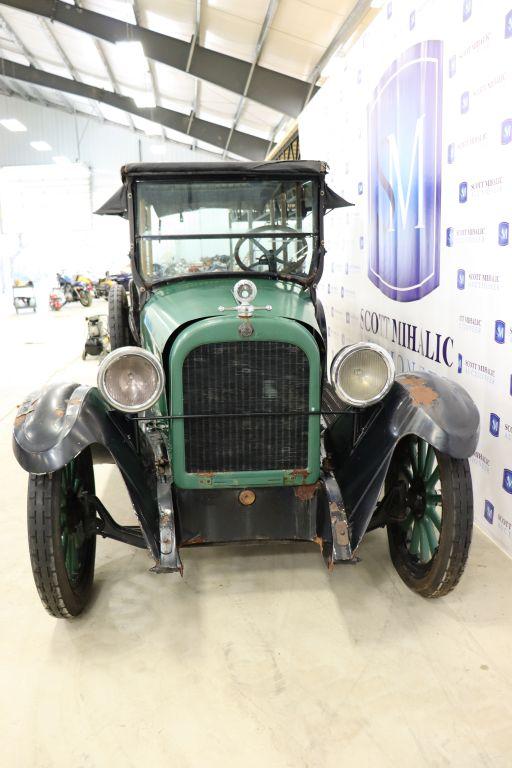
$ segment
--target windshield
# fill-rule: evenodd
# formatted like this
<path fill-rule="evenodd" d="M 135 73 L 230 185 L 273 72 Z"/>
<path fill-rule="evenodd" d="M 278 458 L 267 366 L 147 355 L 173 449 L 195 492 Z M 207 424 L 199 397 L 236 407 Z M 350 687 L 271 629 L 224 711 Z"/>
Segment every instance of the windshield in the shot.
<path fill-rule="evenodd" d="M 136 181 L 136 228 L 140 272 L 145 281 L 151 282 L 199 273 L 234 272 L 272 273 L 281 276 L 289 275 L 305 278 L 311 273 L 317 245 L 316 181 L 258 179 L 237 181 Z"/>

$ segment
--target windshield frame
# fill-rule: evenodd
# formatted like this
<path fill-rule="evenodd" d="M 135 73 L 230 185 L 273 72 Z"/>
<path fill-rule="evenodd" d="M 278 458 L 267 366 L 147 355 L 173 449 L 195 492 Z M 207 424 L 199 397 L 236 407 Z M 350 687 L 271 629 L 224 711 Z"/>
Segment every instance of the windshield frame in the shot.
<path fill-rule="evenodd" d="M 166 284 L 188 280 L 234 277 L 240 279 L 240 275 L 251 275 L 266 279 L 296 282 L 305 287 L 316 284 L 320 278 L 323 264 L 323 207 L 321 203 L 324 194 L 324 177 L 316 174 L 284 175 L 263 172 L 257 175 L 235 174 L 197 174 L 187 177 L 183 175 L 152 175 L 151 182 L 181 183 L 186 182 L 210 183 L 258 181 L 266 181 L 271 180 L 297 182 L 312 182 L 313 196 L 312 209 L 316 228 L 311 235 L 313 239 L 310 272 L 306 277 L 298 275 L 269 272 L 256 272 L 237 270 L 192 273 L 151 280 L 145 279 L 140 268 L 140 242 L 145 239 L 211 239 L 218 238 L 219 234 L 171 235 L 138 235 L 138 216 L 137 183 L 149 180 L 142 176 L 134 176 L 129 179 L 128 196 L 132 268 L 136 283 L 148 291 Z M 231 237 L 240 237 L 240 233 L 232 233 Z"/>

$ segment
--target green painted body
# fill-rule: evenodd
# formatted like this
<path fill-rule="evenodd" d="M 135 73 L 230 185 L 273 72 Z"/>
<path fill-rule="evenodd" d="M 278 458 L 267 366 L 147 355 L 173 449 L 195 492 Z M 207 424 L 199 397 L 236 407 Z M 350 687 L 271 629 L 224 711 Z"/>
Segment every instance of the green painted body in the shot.
<path fill-rule="evenodd" d="M 251 322 L 254 332 L 246 341 L 283 341 L 300 347 L 308 357 L 310 377 L 309 386 L 309 407 L 313 415 L 309 416 L 308 466 L 286 470 L 273 470 L 249 472 L 202 473 L 194 474 L 186 473 L 184 453 L 184 420 L 172 419 L 169 433 L 169 444 L 174 481 L 178 488 L 195 489 L 258 486 L 276 486 L 309 484 L 317 481 L 320 473 L 320 434 L 321 358 L 317 339 L 320 335 L 309 290 L 290 282 L 260 279 L 250 274 L 258 289 L 255 306 L 272 305 L 272 311 L 256 310 Z M 182 368 L 184 360 L 191 350 L 203 344 L 222 342 L 240 342 L 239 328 L 240 322 L 235 311 L 220 312 L 218 306 L 232 307 L 236 304 L 232 292 L 236 279 L 232 276 L 218 279 L 192 279 L 168 284 L 156 290 L 143 309 L 141 320 L 143 346 L 158 356 L 167 372 L 169 403 L 163 395 L 155 408 L 160 415 L 183 416 Z M 174 339 L 170 351 L 165 350 L 171 335 Z"/>
<path fill-rule="evenodd" d="M 257 312 L 255 318 L 264 314 L 273 319 L 286 318 L 294 320 L 309 326 L 320 333 L 315 316 L 314 307 L 309 290 L 293 282 L 258 278 L 254 274 L 240 273 L 240 278 L 230 277 L 209 279 L 193 278 L 173 282 L 156 289 L 142 311 L 141 324 L 144 346 L 161 358 L 168 339 L 182 325 L 208 317 L 223 316 L 232 316 L 236 313 L 219 312 L 218 306 L 232 306 L 236 304 L 232 292 L 235 283 L 244 276 L 250 278 L 256 285 L 259 291 L 254 305 L 261 306 L 272 305 L 272 312 Z"/>

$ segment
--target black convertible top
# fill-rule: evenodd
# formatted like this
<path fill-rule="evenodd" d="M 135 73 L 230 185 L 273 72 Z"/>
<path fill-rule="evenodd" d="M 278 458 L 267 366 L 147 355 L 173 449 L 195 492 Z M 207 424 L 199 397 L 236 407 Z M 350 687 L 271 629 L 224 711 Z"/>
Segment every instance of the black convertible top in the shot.
<path fill-rule="evenodd" d="M 121 168 L 122 187 L 94 213 L 101 215 L 118 215 L 127 218 L 127 185 L 131 179 L 155 179 L 191 176 L 256 177 L 261 178 L 267 176 L 274 178 L 302 178 L 310 176 L 324 177 L 328 170 L 327 164 L 321 161 L 307 160 L 277 161 L 257 162 L 253 161 L 235 162 L 220 162 L 136 163 L 127 164 Z M 325 185 L 325 209 L 331 209 L 352 205 Z"/>
<path fill-rule="evenodd" d="M 159 176 L 208 175 L 223 175 L 260 176 L 267 173 L 275 177 L 285 176 L 289 177 L 309 175 L 323 176 L 328 172 L 327 163 L 320 161 L 299 161 L 275 161 L 257 162 L 253 161 L 229 162 L 216 162 L 132 163 L 121 167 L 121 176 L 124 181 L 128 176 L 132 177 L 143 178 Z"/>

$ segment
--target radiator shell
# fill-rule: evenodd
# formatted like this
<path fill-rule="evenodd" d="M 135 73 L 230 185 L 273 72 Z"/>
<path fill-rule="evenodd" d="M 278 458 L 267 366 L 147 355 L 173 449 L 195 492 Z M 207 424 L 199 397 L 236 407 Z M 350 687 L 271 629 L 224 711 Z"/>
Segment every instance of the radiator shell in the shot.
<path fill-rule="evenodd" d="M 185 328 L 171 348 L 169 360 L 170 404 L 169 412 L 173 417 L 183 416 L 191 405 L 190 398 L 184 395 L 187 373 L 184 380 L 184 366 L 189 355 L 198 348 L 207 345 L 238 343 L 249 345 L 255 344 L 255 350 L 264 342 L 296 346 L 308 364 L 307 379 L 307 396 L 305 424 L 307 424 L 307 449 L 298 455 L 290 445 L 280 446 L 277 452 L 282 459 L 280 465 L 265 467 L 260 463 L 256 469 L 247 467 L 243 462 L 224 471 L 220 464 L 204 469 L 190 462 L 190 435 L 194 432 L 194 438 L 208 444 L 208 449 L 204 445 L 195 452 L 200 454 L 203 449 L 211 455 L 222 438 L 223 421 L 215 418 L 214 429 L 206 429 L 202 438 L 200 429 L 185 424 L 185 419 L 173 418 L 171 430 L 171 459 L 175 484 L 180 488 L 233 487 L 310 484 L 318 480 L 320 469 L 320 356 L 316 340 L 308 330 L 297 322 L 283 318 L 255 317 L 253 321 L 254 334 L 246 340 L 239 335 L 240 321 L 235 317 L 222 317 L 203 320 Z M 282 412 L 289 411 L 299 405 L 300 397 L 291 397 L 283 405 Z M 296 458 L 300 466 L 284 466 L 287 448 L 291 458 Z M 242 410 L 240 402 L 232 402 L 232 412 L 237 413 Z M 275 425 L 279 424 L 277 412 L 277 402 L 273 401 L 271 407 L 275 413 Z M 233 448 L 243 451 L 243 440 L 238 446 L 233 441 Z M 225 418 L 223 430 L 231 419 Z M 293 438 L 285 435 L 285 441 L 291 442 Z M 246 418 L 239 413 L 240 423 Z M 274 416 L 270 415 L 267 420 L 273 420 Z M 207 371 L 202 378 L 207 379 Z"/>

